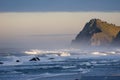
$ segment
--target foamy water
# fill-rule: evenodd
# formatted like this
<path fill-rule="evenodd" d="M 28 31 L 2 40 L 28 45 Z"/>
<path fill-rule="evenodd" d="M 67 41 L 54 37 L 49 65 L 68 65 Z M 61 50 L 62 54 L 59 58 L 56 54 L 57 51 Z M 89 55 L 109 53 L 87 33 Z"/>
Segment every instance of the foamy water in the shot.
<path fill-rule="evenodd" d="M 20 55 L 2 56 L 1 55 L 0 63 L 1 61 L 0 68 L 0 80 L 34 80 L 39 79 L 45 77 L 51 77 L 63 75 L 67 75 L 82 74 L 87 74 L 91 72 L 95 69 L 95 70 L 99 71 L 100 70 L 96 67 L 100 67 L 104 66 L 104 68 L 107 67 L 106 69 L 109 70 L 108 66 L 116 67 L 113 69 L 114 72 L 114 69 L 118 70 L 117 73 L 120 73 L 120 72 L 117 67 L 119 67 L 120 57 L 120 52 L 118 49 L 111 51 L 102 51 L 94 50 L 86 51 L 79 49 L 69 48 L 71 49 L 48 50 L 33 49 L 22 51 L 21 52 L 25 55 L 18 56 Z M 40 58 L 39 59 L 31 61 L 31 59 L 38 57 L 36 58 Z M 112 73 L 112 69 L 112 68 L 110 68 L 111 70 Z"/>

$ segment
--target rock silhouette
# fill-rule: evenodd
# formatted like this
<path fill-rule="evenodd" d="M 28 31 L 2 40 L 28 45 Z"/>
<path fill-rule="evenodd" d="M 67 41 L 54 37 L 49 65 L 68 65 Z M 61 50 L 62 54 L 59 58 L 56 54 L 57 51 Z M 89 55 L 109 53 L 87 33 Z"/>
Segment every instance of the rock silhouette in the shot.
<path fill-rule="evenodd" d="M 28 61 L 39 61 L 41 60 L 37 57 L 33 57 L 33 58 Z"/>

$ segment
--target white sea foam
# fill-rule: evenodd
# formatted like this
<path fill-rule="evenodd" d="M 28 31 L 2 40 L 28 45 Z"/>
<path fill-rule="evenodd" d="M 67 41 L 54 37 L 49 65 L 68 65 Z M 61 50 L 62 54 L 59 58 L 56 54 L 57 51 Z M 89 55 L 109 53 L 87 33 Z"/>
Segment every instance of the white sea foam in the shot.
<path fill-rule="evenodd" d="M 85 69 L 81 68 L 77 71 L 80 71 L 80 73 L 84 74 L 89 72 L 91 70 L 89 69 Z"/>
<path fill-rule="evenodd" d="M 62 66 L 63 69 L 75 68 L 77 67 L 75 66 Z"/>
<path fill-rule="evenodd" d="M 53 55 L 54 54 L 56 56 L 70 56 L 70 53 L 62 51 L 56 50 L 51 51 L 47 51 L 35 49 L 31 49 L 30 51 L 24 51 L 25 54 L 30 54 L 37 55 L 48 54 L 52 54 Z"/>
<path fill-rule="evenodd" d="M 96 51 L 91 53 L 94 55 L 96 55 L 107 56 L 107 53 L 103 52 L 98 52 Z"/>
<path fill-rule="evenodd" d="M 45 50 L 31 49 L 32 50 L 24 51 L 25 54 L 29 54 L 25 56 L 8 56 L 4 58 L 6 59 L 4 59 L 5 61 L 0 61 L 4 63 L 5 64 L 0 64 L 1 65 L 26 65 L 41 64 L 48 63 L 52 63 L 56 61 L 63 61 L 69 59 L 74 59 L 89 58 L 93 58 L 103 56 L 107 56 L 111 57 L 108 55 L 111 55 L 113 58 L 112 54 L 113 55 L 118 53 L 115 51 L 86 51 L 84 52 L 79 49 L 67 49 L 51 50 Z M 39 61 L 29 61 L 33 58 L 35 57 L 37 57 L 41 60 Z M 96 64 L 96 62 L 93 62 L 93 64 Z M 19 62 L 16 61 L 19 60 Z M 87 65 L 90 63 L 86 64 Z"/>
<path fill-rule="evenodd" d="M 67 58 L 62 56 L 66 56 L 69 56 L 65 54 L 65 55 L 63 54 L 65 53 L 61 53 L 59 57 L 58 54 L 56 57 L 56 54 L 46 54 L 46 56 L 33 55 L 21 56 L 10 56 L 4 57 L 4 60 L 0 62 L 3 62 L 3 64 L 0 64 L 0 66 L 4 66 L 13 65 L 32 65 L 45 64 L 53 63 L 55 61 L 63 61 Z M 29 61 L 34 58 L 37 57 L 41 60 L 39 61 Z"/>

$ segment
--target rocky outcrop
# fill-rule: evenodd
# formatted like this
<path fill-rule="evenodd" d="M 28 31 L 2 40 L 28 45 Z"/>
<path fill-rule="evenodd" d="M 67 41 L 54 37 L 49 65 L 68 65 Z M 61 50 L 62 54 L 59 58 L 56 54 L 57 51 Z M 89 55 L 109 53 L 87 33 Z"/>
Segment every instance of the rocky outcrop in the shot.
<path fill-rule="evenodd" d="M 119 43 L 120 45 L 120 26 L 117 26 L 113 24 L 110 24 L 104 21 L 102 21 L 99 19 L 93 19 L 89 21 L 85 26 L 81 32 L 76 36 L 75 40 L 72 41 L 72 45 L 80 45 L 84 46 L 82 45 L 98 46 L 107 46 L 113 44 L 117 44 Z"/>
<path fill-rule="evenodd" d="M 40 61 L 39 57 L 33 57 L 33 58 L 28 61 Z"/>

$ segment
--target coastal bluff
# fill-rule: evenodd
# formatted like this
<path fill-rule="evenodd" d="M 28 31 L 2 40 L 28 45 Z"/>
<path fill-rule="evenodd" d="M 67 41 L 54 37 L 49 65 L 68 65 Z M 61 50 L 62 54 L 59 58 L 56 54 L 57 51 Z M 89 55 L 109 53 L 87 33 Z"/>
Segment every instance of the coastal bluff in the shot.
<path fill-rule="evenodd" d="M 85 45 L 90 46 L 112 46 L 112 45 L 116 46 L 120 46 L 120 26 L 116 26 L 115 24 L 109 23 L 105 21 L 103 21 L 99 19 L 92 19 L 87 23 L 86 23 L 82 30 L 82 31 L 79 32 L 79 33 L 73 41 L 72 39 L 72 45 L 80 46 L 82 45 L 87 46 Z"/>

